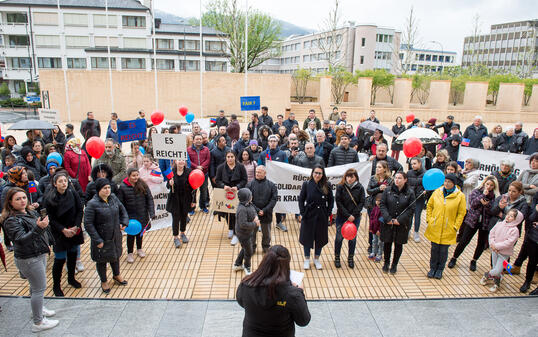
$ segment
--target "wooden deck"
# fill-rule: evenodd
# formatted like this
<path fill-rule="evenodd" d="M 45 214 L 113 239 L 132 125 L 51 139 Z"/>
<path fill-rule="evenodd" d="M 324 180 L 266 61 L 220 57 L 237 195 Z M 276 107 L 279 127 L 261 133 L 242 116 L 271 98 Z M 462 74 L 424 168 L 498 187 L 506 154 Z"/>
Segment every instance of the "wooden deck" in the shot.
<path fill-rule="evenodd" d="M 82 260 L 86 269 L 76 275 L 83 287 L 77 290 L 68 285 L 64 272 L 62 286 L 66 297 L 81 298 L 160 299 L 234 299 L 237 286 L 244 274 L 230 271 L 240 246 L 231 246 L 227 237 L 227 225 L 211 215 L 197 212 L 186 229 L 190 242 L 177 249 L 173 246 L 171 228 L 146 233 L 143 246 L 148 256 L 143 259 L 137 258 L 133 264 L 126 263 L 126 244 L 121 261 L 121 273 L 130 283 L 124 287 L 113 285 L 110 294 L 106 295 L 102 293 L 94 262 L 89 257 L 89 238 L 82 247 Z M 524 275 L 504 277 L 500 290 L 493 294 L 485 287 L 479 284 L 480 277 L 489 269 L 489 252 L 485 252 L 478 262 L 477 272 L 470 272 L 468 267 L 475 245 L 476 237 L 459 259 L 455 269 L 445 269 L 443 280 L 427 279 L 426 274 L 429 268 L 430 244 L 423 236 L 425 211 L 420 243 L 415 243 L 412 239 L 405 245 L 396 276 L 381 272 L 382 264 L 367 260 L 367 234 L 364 216 L 359 230 L 354 269 L 347 268 L 347 241 L 342 247 L 342 269 L 336 269 L 333 263 L 335 226 L 329 229 L 330 242 L 324 249 L 321 258 L 324 270 L 306 270 L 304 288 L 308 299 L 334 300 L 339 299 L 393 299 L 520 296 L 519 288 L 523 282 Z M 289 231 L 285 233 L 273 228 L 272 243 L 281 244 L 289 248 L 292 255 L 291 268 L 303 272 L 302 246 L 298 242 L 299 225 L 293 216 L 288 216 L 286 222 Z M 0 296 L 28 296 L 29 292 L 27 281 L 20 278 L 13 261 L 13 254 L 6 251 L 8 263 L 8 272 L 0 271 Z M 47 272 L 48 284 L 45 296 L 53 296 L 51 271 L 53 255 L 49 259 Z M 254 268 L 261 260 L 261 233 L 258 233 L 258 248 L 252 262 Z M 522 237 L 516 248 L 516 254 L 521 245 Z M 455 247 L 451 246 L 450 255 Z M 108 271 L 111 278 L 110 267 Z"/>

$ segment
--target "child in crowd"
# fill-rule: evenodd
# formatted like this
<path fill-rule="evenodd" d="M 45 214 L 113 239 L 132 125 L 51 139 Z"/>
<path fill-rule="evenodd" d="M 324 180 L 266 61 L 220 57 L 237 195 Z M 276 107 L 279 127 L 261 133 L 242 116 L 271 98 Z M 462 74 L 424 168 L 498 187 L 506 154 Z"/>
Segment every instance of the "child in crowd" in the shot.
<path fill-rule="evenodd" d="M 369 230 L 372 235 L 372 251 L 368 257 L 371 261 L 380 262 L 382 258 L 384 245 L 380 238 L 380 228 L 381 224 L 384 220 L 381 214 L 380 208 L 380 204 L 382 196 L 382 193 L 377 193 L 375 201 L 375 205 L 370 212 L 370 223 Z"/>
<path fill-rule="evenodd" d="M 522 213 L 516 209 L 511 209 L 506 215 L 505 220 L 497 223 L 491 230 L 489 236 L 489 245 L 491 249 L 492 269 L 488 272 L 485 273 L 480 282 L 482 285 L 486 285 L 489 280 L 494 280 L 494 285 L 489 290 L 494 293 L 500 286 L 502 276 L 502 272 L 504 268 L 503 263 L 506 260 L 513 254 L 514 247 L 519 237 L 519 231 L 517 226 L 523 221 L 524 217 Z"/>
<path fill-rule="evenodd" d="M 5 157 L 5 161 L 3 164 L 3 172 L 7 173 L 7 171 L 13 167 L 16 161 L 16 159 L 14 155 L 10 154 Z"/>
<path fill-rule="evenodd" d="M 256 230 L 260 225 L 255 207 L 251 204 L 252 194 L 250 190 L 246 188 L 241 188 L 237 194 L 239 201 L 236 212 L 236 223 L 235 228 L 237 236 L 241 245 L 241 250 L 233 266 L 232 270 L 239 271 L 244 269 L 246 275 L 251 275 L 251 258 L 253 254 L 253 235 L 256 235 Z"/>

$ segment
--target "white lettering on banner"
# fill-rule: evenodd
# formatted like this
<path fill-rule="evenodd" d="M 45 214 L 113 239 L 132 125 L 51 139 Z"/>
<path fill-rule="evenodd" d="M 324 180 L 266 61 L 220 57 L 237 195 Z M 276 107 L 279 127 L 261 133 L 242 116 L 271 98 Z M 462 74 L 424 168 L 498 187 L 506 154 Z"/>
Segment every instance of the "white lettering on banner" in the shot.
<path fill-rule="evenodd" d="M 209 119 L 196 119 L 191 123 L 187 123 L 184 119 L 183 121 L 175 120 L 164 120 L 159 126 L 163 127 L 167 127 L 167 128 L 174 125 L 180 125 L 181 127 L 181 132 L 184 133 L 191 133 L 192 131 L 192 125 L 193 123 L 197 123 L 199 124 L 201 129 L 204 130 L 209 131 L 210 127 L 210 123 Z"/>
<path fill-rule="evenodd" d="M 504 159 L 513 161 L 515 163 L 514 170 L 514 175 L 519 176 L 522 171 L 528 169 L 529 167 L 528 155 L 486 150 L 460 146 L 458 157 L 458 161 L 463 162 L 467 159 L 471 158 L 479 161 L 480 165 L 478 170 L 480 171 L 479 182 L 483 181 L 485 177 L 491 174 L 491 173 L 500 169 L 500 161 Z"/>
<path fill-rule="evenodd" d="M 158 159 L 183 160 L 187 160 L 187 145 L 186 139 L 187 135 L 183 134 L 152 134 L 153 152 L 155 158 Z"/>
<path fill-rule="evenodd" d="M 211 210 L 218 212 L 231 213 L 235 213 L 239 202 L 237 197 L 237 193 L 231 192 L 227 192 L 221 188 L 214 188 L 213 193 L 211 199 Z"/>
<path fill-rule="evenodd" d="M 309 179 L 311 174 L 311 169 L 301 167 L 285 163 L 270 161 L 266 161 L 267 173 L 267 179 L 274 182 L 276 184 L 278 192 L 277 202 L 273 212 L 278 213 L 287 213 L 298 214 L 299 210 L 298 201 L 303 182 Z M 368 161 L 330 167 L 325 169 L 328 180 L 332 185 L 333 191 L 333 196 L 337 185 L 341 180 L 344 174 L 348 169 L 352 168 L 356 170 L 359 176 L 359 182 L 364 186 L 365 192 L 369 181 L 371 173 L 371 168 L 372 162 Z M 336 202 L 332 211 L 336 213 Z"/>
<path fill-rule="evenodd" d="M 42 121 L 46 121 L 52 124 L 59 124 L 61 121 L 60 117 L 59 112 L 58 110 L 48 109 L 39 108 L 38 110 L 39 118 Z"/>
<path fill-rule="evenodd" d="M 166 211 L 166 204 L 168 197 L 169 192 L 166 186 L 166 181 L 158 185 L 150 184 L 150 189 L 153 197 L 155 210 L 155 218 L 152 222 L 151 230 L 155 230 L 164 228 L 171 227 L 172 223 L 172 217 L 170 213 Z"/>

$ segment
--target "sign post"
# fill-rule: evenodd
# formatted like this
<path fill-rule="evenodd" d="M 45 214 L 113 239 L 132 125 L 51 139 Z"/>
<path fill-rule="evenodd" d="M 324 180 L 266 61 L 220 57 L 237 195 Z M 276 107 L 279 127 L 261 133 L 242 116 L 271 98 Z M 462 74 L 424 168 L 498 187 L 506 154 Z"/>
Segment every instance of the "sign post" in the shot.
<path fill-rule="evenodd" d="M 187 139 L 185 134 L 154 134 L 151 136 L 152 140 L 154 157 L 156 159 L 181 160 L 187 160 Z"/>

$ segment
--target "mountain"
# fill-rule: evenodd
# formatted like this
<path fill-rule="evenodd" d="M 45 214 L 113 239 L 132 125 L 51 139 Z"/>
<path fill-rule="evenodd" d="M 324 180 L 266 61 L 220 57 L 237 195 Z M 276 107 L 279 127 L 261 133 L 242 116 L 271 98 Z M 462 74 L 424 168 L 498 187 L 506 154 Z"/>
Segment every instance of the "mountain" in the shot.
<path fill-rule="evenodd" d="M 301 27 L 297 26 L 293 24 L 279 19 L 274 19 L 281 24 L 281 38 L 284 39 L 292 35 L 303 35 L 312 33 L 315 30 Z M 183 18 L 167 12 L 155 9 L 155 16 L 161 19 L 162 23 L 169 24 L 178 24 L 183 22 L 181 21 L 189 22 L 190 18 Z"/>

